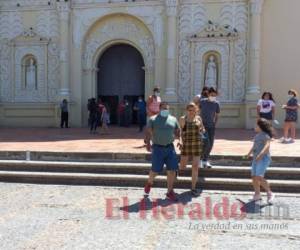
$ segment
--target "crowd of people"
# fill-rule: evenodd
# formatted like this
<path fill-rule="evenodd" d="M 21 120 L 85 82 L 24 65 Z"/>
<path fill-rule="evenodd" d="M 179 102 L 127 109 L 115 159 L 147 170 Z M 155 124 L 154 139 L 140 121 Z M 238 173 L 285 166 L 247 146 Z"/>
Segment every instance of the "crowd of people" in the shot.
<path fill-rule="evenodd" d="M 178 119 L 170 114 L 168 103 L 160 100 L 158 93 L 159 89 L 155 87 L 153 95 L 149 97 L 149 100 L 155 100 L 152 105 L 147 103 L 148 117 L 147 129 L 145 142 L 148 151 L 152 153 L 152 167 L 150 171 L 148 180 L 144 188 L 145 195 L 149 195 L 151 189 L 155 178 L 161 172 L 166 164 L 167 174 L 167 198 L 173 201 L 177 201 L 177 196 L 173 188 L 174 183 L 180 171 L 185 169 L 189 160 L 192 160 L 192 171 L 191 192 L 192 196 L 199 196 L 199 191 L 197 188 L 198 175 L 199 167 L 209 168 L 213 167 L 209 161 L 210 154 L 214 144 L 215 130 L 217 124 L 220 111 L 220 105 L 216 99 L 218 94 L 217 89 L 204 87 L 201 94 L 196 96 L 193 101 L 186 106 L 186 114 Z M 267 202 L 272 203 L 275 197 L 271 190 L 269 183 L 264 177 L 265 173 L 271 162 L 270 149 L 270 144 L 274 134 L 273 123 L 279 125 L 279 123 L 275 118 L 275 103 L 273 96 L 270 92 L 265 92 L 257 104 L 257 120 L 255 130 L 257 134 L 254 138 L 253 146 L 244 158 L 248 158 L 252 157 L 251 171 L 252 183 L 254 190 L 253 201 L 257 201 L 261 199 L 261 195 L 260 188 L 263 187 L 267 193 Z M 284 126 L 284 135 L 281 139 L 281 143 L 294 143 L 296 136 L 296 124 L 298 116 L 298 110 L 300 106 L 297 99 L 298 93 L 292 89 L 288 91 L 288 100 L 286 104 L 282 106 L 286 114 Z M 178 162 L 177 156 L 174 144 L 174 139 L 178 139 L 177 147 L 180 149 L 180 161 Z M 291 138 L 287 136 L 291 130 Z"/>
<path fill-rule="evenodd" d="M 211 168 L 212 166 L 209 160 L 214 143 L 216 126 L 220 112 L 220 105 L 217 99 L 218 93 L 216 89 L 212 88 L 204 87 L 201 94 L 197 95 L 186 107 L 185 114 L 178 119 L 170 114 L 170 108 L 167 102 L 163 101 L 160 96 L 160 87 L 155 87 L 151 96 L 145 101 L 143 96 L 139 96 L 138 100 L 133 107 L 133 111 L 137 111 L 137 118 L 139 130 L 141 133 L 145 125 L 148 124 L 144 141 L 148 151 L 152 153 L 152 166 L 149 174 L 149 178 L 144 188 L 145 195 L 149 195 L 152 186 L 155 178 L 161 172 L 166 164 L 167 174 L 167 198 L 174 201 L 177 200 L 173 187 L 176 178 L 186 167 L 189 161 L 192 160 L 192 170 L 191 193 L 194 196 L 199 196 L 199 191 L 197 187 L 198 175 L 199 167 L 207 168 Z M 264 92 L 257 104 L 257 120 L 255 130 L 257 134 L 255 135 L 253 146 L 245 157 L 249 159 L 252 154 L 251 174 L 254 191 L 253 200 L 256 201 L 261 199 L 260 187 L 263 187 L 267 193 L 267 202 L 272 203 L 275 197 L 271 190 L 270 185 L 264 177 L 265 173 L 271 162 L 270 149 L 270 144 L 274 135 L 273 124 L 279 125 L 279 122 L 275 119 L 276 109 L 276 103 L 271 92 Z M 300 106 L 297 99 L 298 95 L 297 91 L 292 89 L 288 91 L 288 99 L 286 104 L 281 106 L 285 111 L 285 118 L 283 128 L 283 137 L 279 140 L 283 143 L 294 143 L 296 138 L 296 125 L 298 118 L 298 110 Z M 90 98 L 88 102 L 87 108 L 89 112 L 89 117 L 88 122 L 91 133 L 96 133 L 97 127 L 102 126 L 105 132 L 108 132 L 108 126 L 110 122 L 110 117 L 108 107 L 100 99 Z M 119 121 L 120 126 L 128 127 L 132 118 L 132 109 L 125 97 L 118 107 Z M 69 115 L 68 108 L 68 103 L 65 98 L 60 105 L 61 111 L 61 128 L 65 127 L 68 128 L 68 119 Z M 180 151 L 180 162 L 178 160 L 174 144 L 174 139 L 178 139 L 177 147 Z"/>

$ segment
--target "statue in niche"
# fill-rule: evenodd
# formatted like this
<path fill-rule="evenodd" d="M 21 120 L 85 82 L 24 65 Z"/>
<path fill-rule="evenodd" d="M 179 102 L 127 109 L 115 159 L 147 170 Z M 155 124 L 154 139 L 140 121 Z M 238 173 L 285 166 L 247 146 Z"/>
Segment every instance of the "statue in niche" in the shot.
<path fill-rule="evenodd" d="M 29 90 L 36 89 L 37 89 L 37 81 L 36 72 L 37 74 L 36 67 L 35 59 L 31 58 L 29 60 L 29 63 L 26 63 L 25 74 L 25 85 L 26 89 L 31 89 Z"/>
<path fill-rule="evenodd" d="M 213 88 L 217 89 L 217 65 L 215 61 L 215 56 L 211 55 L 209 58 L 206 69 L 205 82 L 205 86 L 209 87 L 213 87 Z"/>

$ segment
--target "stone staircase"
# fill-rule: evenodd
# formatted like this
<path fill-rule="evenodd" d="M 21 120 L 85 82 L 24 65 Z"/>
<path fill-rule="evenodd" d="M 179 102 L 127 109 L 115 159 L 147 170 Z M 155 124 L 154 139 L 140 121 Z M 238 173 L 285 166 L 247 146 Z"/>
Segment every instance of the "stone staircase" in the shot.
<path fill-rule="evenodd" d="M 143 187 L 147 179 L 148 173 L 151 165 L 149 161 L 151 156 L 148 154 L 129 154 L 107 153 L 71 153 L 49 152 L 0 152 L 0 182 L 9 182 L 49 184 L 86 185 L 116 186 Z M 250 162 L 245 160 L 238 156 L 213 156 L 214 167 L 211 169 L 200 169 L 199 174 L 199 187 L 212 190 L 244 191 L 248 191 L 252 190 L 250 175 Z M 300 159 L 288 157 L 274 157 L 272 165 L 268 170 L 266 176 L 275 192 L 300 193 Z M 189 166 L 178 178 L 176 182 L 176 188 L 190 188 L 191 182 L 191 167 Z M 166 187 L 166 174 L 165 172 L 158 176 L 155 182 L 155 187 Z"/>

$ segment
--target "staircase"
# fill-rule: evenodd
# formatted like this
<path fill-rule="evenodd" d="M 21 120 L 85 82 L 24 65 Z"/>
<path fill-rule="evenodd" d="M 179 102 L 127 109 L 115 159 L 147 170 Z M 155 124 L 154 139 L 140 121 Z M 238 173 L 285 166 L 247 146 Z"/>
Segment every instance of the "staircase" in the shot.
<path fill-rule="evenodd" d="M 49 184 L 86 185 L 143 187 L 147 179 L 151 163 L 149 162 L 150 154 L 129 154 L 107 153 L 78 153 L 32 152 L 2 152 L 0 155 L 0 182 L 7 182 Z M 214 190 L 243 191 L 250 191 L 252 188 L 250 177 L 250 162 L 243 159 L 237 156 L 213 156 L 214 167 L 211 169 L 200 169 L 199 174 L 199 188 Z M 300 158 L 280 157 L 273 159 L 272 165 L 267 172 L 266 177 L 270 182 L 272 188 L 274 192 L 300 193 Z M 190 188 L 191 182 L 191 167 L 190 166 L 178 177 L 175 188 Z M 166 187 L 166 174 L 164 171 L 155 181 L 155 187 Z"/>

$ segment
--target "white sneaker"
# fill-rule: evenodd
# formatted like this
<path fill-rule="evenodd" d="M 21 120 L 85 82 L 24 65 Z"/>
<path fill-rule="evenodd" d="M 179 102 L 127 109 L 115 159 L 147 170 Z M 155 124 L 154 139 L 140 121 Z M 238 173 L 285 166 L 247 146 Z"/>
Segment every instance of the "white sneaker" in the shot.
<path fill-rule="evenodd" d="M 268 193 L 267 196 L 267 201 L 269 204 L 273 204 L 275 198 L 275 194 L 271 192 L 272 193 Z"/>
<path fill-rule="evenodd" d="M 209 161 L 207 161 L 206 166 L 206 168 L 212 168 L 212 166 Z"/>

